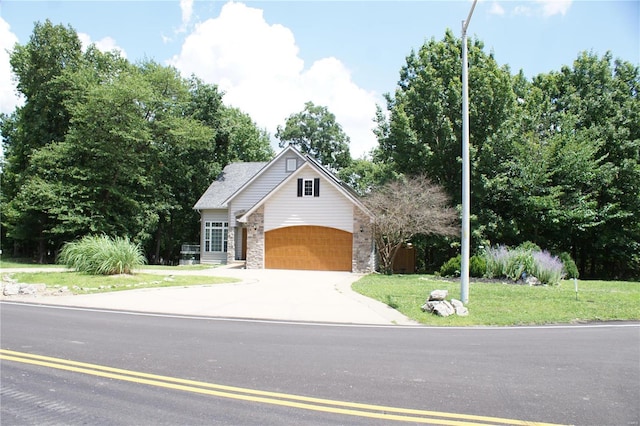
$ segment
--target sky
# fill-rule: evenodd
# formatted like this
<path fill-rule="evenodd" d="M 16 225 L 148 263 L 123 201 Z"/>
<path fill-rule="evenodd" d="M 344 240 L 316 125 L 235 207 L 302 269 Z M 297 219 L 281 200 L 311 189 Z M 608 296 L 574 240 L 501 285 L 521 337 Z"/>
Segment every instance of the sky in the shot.
<path fill-rule="evenodd" d="M 16 92 L 9 62 L 9 52 L 16 43 L 27 44 L 35 23 L 49 20 L 56 24 L 69 25 L 77 31 L 84 46 L 94 43 L 101 50 L 119 50 L 122 56 L 135 63 L 148 60 L 176 67 L 185 78 L 193 74 L 224 91 L 224 102 L 249 114 L 259 127 L 266 129 L 272 136 L 291 114 L 302 111 L 307 101 L 327 107 L 350 138 L 352 156 L 359 159 L 377 145 L 372 131 L 376 105 L 386 106 L 383 95 L 394 92 L 400 71 L 410 53 L 432 39 L 441 40 L 449 28 L 460 38 L 462 21 L 467 18 L 472 4 L 470 0 L 430 1 L 426 0 L 290 1 L 255 1 L 163 0 L 58 1 L 0 0 L 0 113 L 11 113 L 22 101 Z M 483 40 L 486 53 L 493 53 L 499 65 L 508 65 L 513 73 L 522 70 L 528 78 L 570 66 L 581 52 L 588 51 L 600 56 L 609 51 L 616 57 L 640 66 L 640 0 L 545 0 L 511 1 L 479 0 L 469 23 L 468 35 Z"/>

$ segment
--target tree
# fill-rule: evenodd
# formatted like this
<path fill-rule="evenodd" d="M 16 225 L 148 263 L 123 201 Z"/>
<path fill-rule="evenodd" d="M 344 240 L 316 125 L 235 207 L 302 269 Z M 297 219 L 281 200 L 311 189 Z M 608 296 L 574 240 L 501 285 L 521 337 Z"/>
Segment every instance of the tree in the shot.
<path fill-rule="evenodd" d="M 222 111 L 222 118 L 219 133 L 223 134 L 228 140 L 228 162 L 244 161 L 245 162 L 268 161 L 272 159 L 275 154 L 270 144 L 269 134 L 266 130 L 258 128 L 249 115 L 236 108 L 230 107 L 225 107 Z"/>
<path fill-rule="evenodd" d="M 360 195 L 363 196 L 371 192 L 374 188 L 399 177 L 389 166 L 382 163 L 373 162 L 366 159 L 357 159 L 352 161 L 350 165 L 342 169 L 338 173 L 338 177 L 353 189 Z"/>
<path fill-rule="evenodd" d="M 282 149 L 289 144 L 298 148 L 303 154 L 309 154 L 322 164 L 336 171 L 348 166 L 351 161 L 349 146 L 350 140 L 336 121 L 334 116 L 325 106 L 316 106 L 311 102 L 307 102 L 303 111 L 292 115 L 287 118 L 285 127 L 278 126 L 275 137 L 280 140 L 279 145 Z"/>
<path fill-rule="evenodd" d="M 581 276 L 598 277 L 637 278 L 640 274 L 640 219 L 637 213 L 640 209 L 640 78 L 638 67 L 621 60 L 613 60 L 610 51 L 601 57 L 591 53 L 584 52 L 579 54 L 572 67 L 566 66 L 557 72 L 537 77 L 533 83 L 552 99 L 552 112 L 556 118 L 556 127 L 570 123 L 568 141 L 573 144 L 578 143 L 592 152 L 592 160 L 587 158 L 587 167 L 577 168 L 570 162 L 555 175 L 564 178 L 564 185 L 569 188 L 578 187 L 582 193 L 588 194 L 590 219 L 576 225 L 571 223 L 576 219 L 571 215 L 567 216 L 565 234 L 573 236 L 571 241 L 565 241 L 567 251 L 571 251 L 580 269 Z M 580 232 L 569 232 L 575 228 Z"/>
<path fill-rule="evenodd" d="M 31 162 L 39 150 L 64 139 L 70 125 L 70 113 L 65 102 L 65 95 L 71 88 L 63 76 L 81 66 L 83 59 L 80 40 L 72 28 L 53 24 L 48 20 L 43 23 L 36 23 L 28 43 L 24 45 L 16 44 L 10 57 L 10 64 L 18 82 L 17 88 L 25 98 L 24 106 L 17 108 L 11 116 L 2 118 L 2 132 L 4 153 L 6 161 L 2 168 L 2 195 L 3 237 L 10 236 L 8 240 L 14 242 L 14 253 L 18 254 L 20 244 L 28 251 L 35 250 L 39 260 L 43 262 L 47 253 L 47 230 L 53 226 L 50 213 L 42 210 L 40 202 L 53 201 L 55 182 L 41 182 L 34 178 Z M 29 188 L 36 190 L 29 195 Z"/>
<path fill-rule="evenodd" d="M 462 87 L 460 75 L 461 63 L 461 41 L 449 29 L 442 40 L 430 39 L 418 50 L 410 53 L 400 71 L 400 76 L 395 93 L 386 95 L 388 115 L 379 108 L 376 114 L 378 146 L 374 153 L 374 161 L 384 163 L 396 173 L 413 175 L 424 174 L 434 183 L 442 187 L 454 204 L 461 204 L 461 179 Z M 484 52 L 482 42 L 476 39 L 469 42 L 470 127 L 471 189 L 473 211 L 472 219 L 472 242 L 476 247 L 487 239 L 486 231 L 502 228 L 500 223 L 494 227 L 495 221 L 488 224 L 478 223 L 478 214 L 482 211 L 479 207 L 486 200 L 482 197 L 484 177 L 494 178 L 490 170 L 503 160 L 502 152 L 494 153 L 493 144 L 508 146 L 505 136 L 509 130 L 506 126 L 507 120 L 512 115 L 516 105 L 516 98 L 508 68 L 498 66 L 492 55 Z M 452 241 L 441 237 L 421 238 L 420 242 L 431 246 L 417 247 L 421 253 L 431 253 L 430 258 L 450 257 Z M 488 214 L 483 218 L 499 221 L 500 215 L 495 218 Z M 423 264 L 432 264 L 425 258 Z"/>
<path fill-rule="evenodd" d="M 14 242 L 15 255 L 35 255 L 42 263 L 66 242 L 90 234 L 103 233 L 115 237 L 127 237 L 144 246 L 151 260 L 176 259 L 181 243 L 198 240 L 199 218 L 192 205 L 229 161 L 265 161 L 273 155 L 266 132 L 257 128 L 249 116 L 223 104 L 222 95 L 216 86 L 206 84 L 196 78 L 183 79 L 175 68 L 163 66 L 151 61 L 133 65 L 116 53 L 104 53 L 90 45 L 83 54 L 77 35 L 73 29 L 47 23 L 36 25 L 29 43 L 24 46 L 16 45 L 10 59 L 26 104 L 9 116 L 0 117 L 6 163 L 2 165 L 2 219 L 3 245 Z"/>
<path fill-rule="evenodd" d="M 456 224 L 458 215 L 454 209 L 449 206 L 450 199 L 441 187 L 433 184 L 423 175 L 399 180 L 395 180 L 375 189 L 363 199 L 364 204 L 370 211 L 374 217 L 374 237 L 380 258 L 381 268 L 385 273 L 392 273 L 393 261 L 398 250 L 403 244 L 409 242 L 415 235 L 455 235 L 460 231 Z"/>
<path fill-rule="evenodd" d="M 397 173 L 416 174 L 426 174 L 435 183 L 443 186 L 453 200 L 458 203 L 461 198 L 461 128 L 462 88 L 460 76 L 461 62 L 461 42 L 449 29 L 442 41 L 429 40 L 416 52 L 412 50 L 400 72 L 400 78 L 394 96 L 387 94 L 388 122 L 380 110 L 375 117 L 378 124 L 377 134 L 379 145 L 375 155 L 377 159 L 391 165 Z M 476 153 L 503 125 L 514 109 L 515 98 L 508 69 L 498 65 L 492 56 L 485 53 L 481 42 L 476 39 L 470 43 L 469 53 L 470 119 L 471 162 L 477 161 Z"/>

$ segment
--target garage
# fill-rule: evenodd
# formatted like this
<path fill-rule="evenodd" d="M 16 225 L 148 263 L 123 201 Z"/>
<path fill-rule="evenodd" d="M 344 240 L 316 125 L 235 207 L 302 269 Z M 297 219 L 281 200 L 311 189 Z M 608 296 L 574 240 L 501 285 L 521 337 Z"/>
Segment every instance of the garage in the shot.
<path fill-rule="evenodd" d="M 317 270 L 352 271 L 352 233 L 333 228 L 316 226 L 294 226 L 275 229 L 265 232 L 265 268 L 272 269 Z"/>

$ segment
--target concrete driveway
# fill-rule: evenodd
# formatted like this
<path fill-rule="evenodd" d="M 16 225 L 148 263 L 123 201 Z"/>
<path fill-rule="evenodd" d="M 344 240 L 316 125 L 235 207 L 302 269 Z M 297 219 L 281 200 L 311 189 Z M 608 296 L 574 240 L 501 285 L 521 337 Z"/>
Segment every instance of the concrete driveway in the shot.
<path fill-rule="evenodd" d="M 213 275 L 239 278 L 242 282 L 216 285 L 144 289 L 97 294 L 54 296 L 14 296 L 2 298 L 9 300 L 89 308 L 110 309 L 173 314 L 258 319 L 362 324 L 407 325 L 416 323 L 384 304 L 358 294 L 351 289 L 351 284 L 359 279 L 362 275 L 345 272 L 274 270 L 251 270 L 221 267 L 195 271 L 174 271 L 173 275 L 184 274 L 209 276 Z M 166 274 L 167 271 L 148 270 L 144 272 Z"/>

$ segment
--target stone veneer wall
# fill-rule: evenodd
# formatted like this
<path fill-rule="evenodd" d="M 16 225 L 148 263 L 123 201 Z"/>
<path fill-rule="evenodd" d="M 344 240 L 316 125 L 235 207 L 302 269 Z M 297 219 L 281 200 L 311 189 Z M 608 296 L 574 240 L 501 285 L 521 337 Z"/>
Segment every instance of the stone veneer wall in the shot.
<path fill-rule="evenodd" d="M 233 263 L 235 260 L 235 236 L 236 228 L 232 227 L 228 229 L 227 236 L 227 258 L 226 263 L 229 264 Z"/>
<path fill-rule="evenodd" d="M 247 224 L 247 250 L 246 269 L 264 269 L 264 206 L 261 206 L 253 213 L 248 217 Z"/>
<path fill-rule="evenodd" d="M 374 271 L 373 234 L 373 228 L 369 216 L 362 211 L 358 207 L 354 206 L 353 219 L 353 243 L 352 266 L 352 272 L 357 273 L 369 273 Z M 363 231 L 361 232 L 361 227 Z"/>

